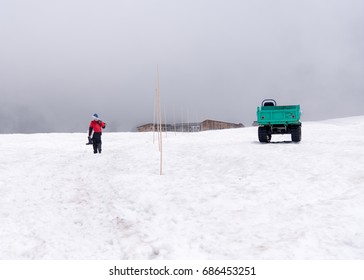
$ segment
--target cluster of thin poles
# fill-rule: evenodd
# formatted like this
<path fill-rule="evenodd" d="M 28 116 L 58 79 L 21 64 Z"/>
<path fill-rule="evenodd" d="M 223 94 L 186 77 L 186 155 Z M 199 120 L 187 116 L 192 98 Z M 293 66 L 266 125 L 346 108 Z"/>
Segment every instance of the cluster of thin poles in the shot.
<path fill-rule="evenodd" d="M 160 156 L 160 175 L 164 174 L 163 173 L 163 148 L 162 131 L 163 133 L 162 118 L 161 98 L 160 89 L 160 80 L 159 67 L 157 64 L 157 75 L 156 92 L 154 109 L 153 126 L 153 145 L 155 142 L 155 137 L 154 135 L 157 130 L 158 138 L 158 144 Z M 167 132 L 166 111 L 164 107 L 164 119 L 165 125 L 164 123 L 164 128 L 166 132 L 166 138 L 167 136 Z M 175 112 L 174 114 L 174 129 L 176 135 L 176 131 Z M 182 133 L 183 131 L 183 126 L 182 128 Z"/>
<path fill-rule="evenodd" d="M 156 100 L 155 108 L 154 119 L 156 119 L 158 135 L 158 144 L 160 156 L 160 175 L 164 174 L 163 173 L 163 151 L 162 130 L 162 116 L 161 103 L 160 88 L 159 67 L 158 65 L 157 68 L 157 80 L 156 97 L 155 102 Z M 155 129 L 155 120 L 153 126 L 153 132 Z M 153 143 L 154 141 L 154 131 L 153 133 Z"/>

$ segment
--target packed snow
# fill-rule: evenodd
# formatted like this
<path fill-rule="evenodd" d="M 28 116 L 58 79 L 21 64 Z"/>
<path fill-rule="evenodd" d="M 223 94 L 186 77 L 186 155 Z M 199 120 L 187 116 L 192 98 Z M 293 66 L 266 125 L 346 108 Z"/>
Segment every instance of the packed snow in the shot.
<path fill-rule="evenodd" d="M 256 127 L 194 133 L 163 133 L 163 176 L 159 175 L 158 135 L 153 133 L 103 133 L 103 154 L 93 154 L 91 146 L 86 146 L 87 134 L 0 134 L 0 259 L 106 259 L 165 259 L 253 259 L 257 260 L 274 259 L 364 259 L 364 116 L 333 120 L 303 123 L 301 143 L 291 143 L 289 135 L 274 135 L 270 144 L 258 143 Z"/>

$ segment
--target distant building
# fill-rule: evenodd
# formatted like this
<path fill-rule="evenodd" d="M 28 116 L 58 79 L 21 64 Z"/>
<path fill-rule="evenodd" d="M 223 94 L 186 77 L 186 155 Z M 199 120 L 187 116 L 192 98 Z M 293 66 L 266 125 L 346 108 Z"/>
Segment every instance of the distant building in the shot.
<path fill-rule="evenodd" d="M 159 128 L 159 124 L 148 123 L 137 127 L 137 131 L 140 132 L 144 132 L 157 131 Z M 168 124 L 161 124 L 162 130 L 163 131 L 172 131 L 172 125 Z M 154 129 L 153 127 L 154 125 Z"/>
<path fill-rule="evenodd" d="M 202 131 L 209 130 L 227 129 L 236 128 L 240 128 L 245 126 L 241 123 L 238 124 L 225 122 L 213 120 L 206 120 L 201 123 L 201 129 Z"/>
<path fill-rule="evenodd" d="M 233 128 L 240 128 L 245 126 L 241 123 L 237 124 L 213 120 L 206 120 L 202 122 L 192 123 L 187 123 L 165 124 L 161 124 L 162 131 L 166 131 L 187 132 L 196 132 L 210 130 L 228 129 Z M 159 127 L 159 124 L 148 123 L 137 127 L 138 132 L 158 131 Z"/>
<path fill-rule="evenodd" d="M 154 130 L 153 128 L 153 123 L 147 123 L 149 124 L 145 124 L 137 127 L 137 131 L 140 132 L 145 132 L 152 131 L 156 130 L 156 126 Z"/>

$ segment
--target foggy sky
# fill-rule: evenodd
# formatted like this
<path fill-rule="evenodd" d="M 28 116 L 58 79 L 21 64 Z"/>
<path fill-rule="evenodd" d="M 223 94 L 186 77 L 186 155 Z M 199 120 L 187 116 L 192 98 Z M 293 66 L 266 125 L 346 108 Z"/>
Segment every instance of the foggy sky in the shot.
<path fill-rule="evenodd" d="M 364 1 L 356 0 L 144 0 L 0 0 L 0 117 L 2 121 L 0 133 L 63 132 L 86 132 L 92 114 L 97 112 L 108 125 L 108 131 L 130 131 L 144 123 L 152 122 L 158 65 L 159 65 L 162 106 L 166 110 L 167 122 L 194 121 L 213 119 L 250 125 L 255 119 L 256 108 L 264 98 L 275 98 L 279 104 L 301 104 L 304 120 L 316 120 L 364 114 Z"/>

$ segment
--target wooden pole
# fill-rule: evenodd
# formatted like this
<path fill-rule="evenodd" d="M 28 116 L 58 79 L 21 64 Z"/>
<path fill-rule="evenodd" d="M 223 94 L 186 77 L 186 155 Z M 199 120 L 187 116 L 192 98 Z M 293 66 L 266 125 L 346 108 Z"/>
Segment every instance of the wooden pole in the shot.
<path fill-rule="evenodd" d="M 160 175 L 164 174 L 163 173 L 163 154 L 162 135 L 162 117 L 161 106 L 160 87 L 159 68 L 158 64 L 157 66 L 157 78 L 158 76 L 157 82 L 157 86 L 158 104 L 158 108 L 159 126 L 159 142 L 160 160 Z"/>

